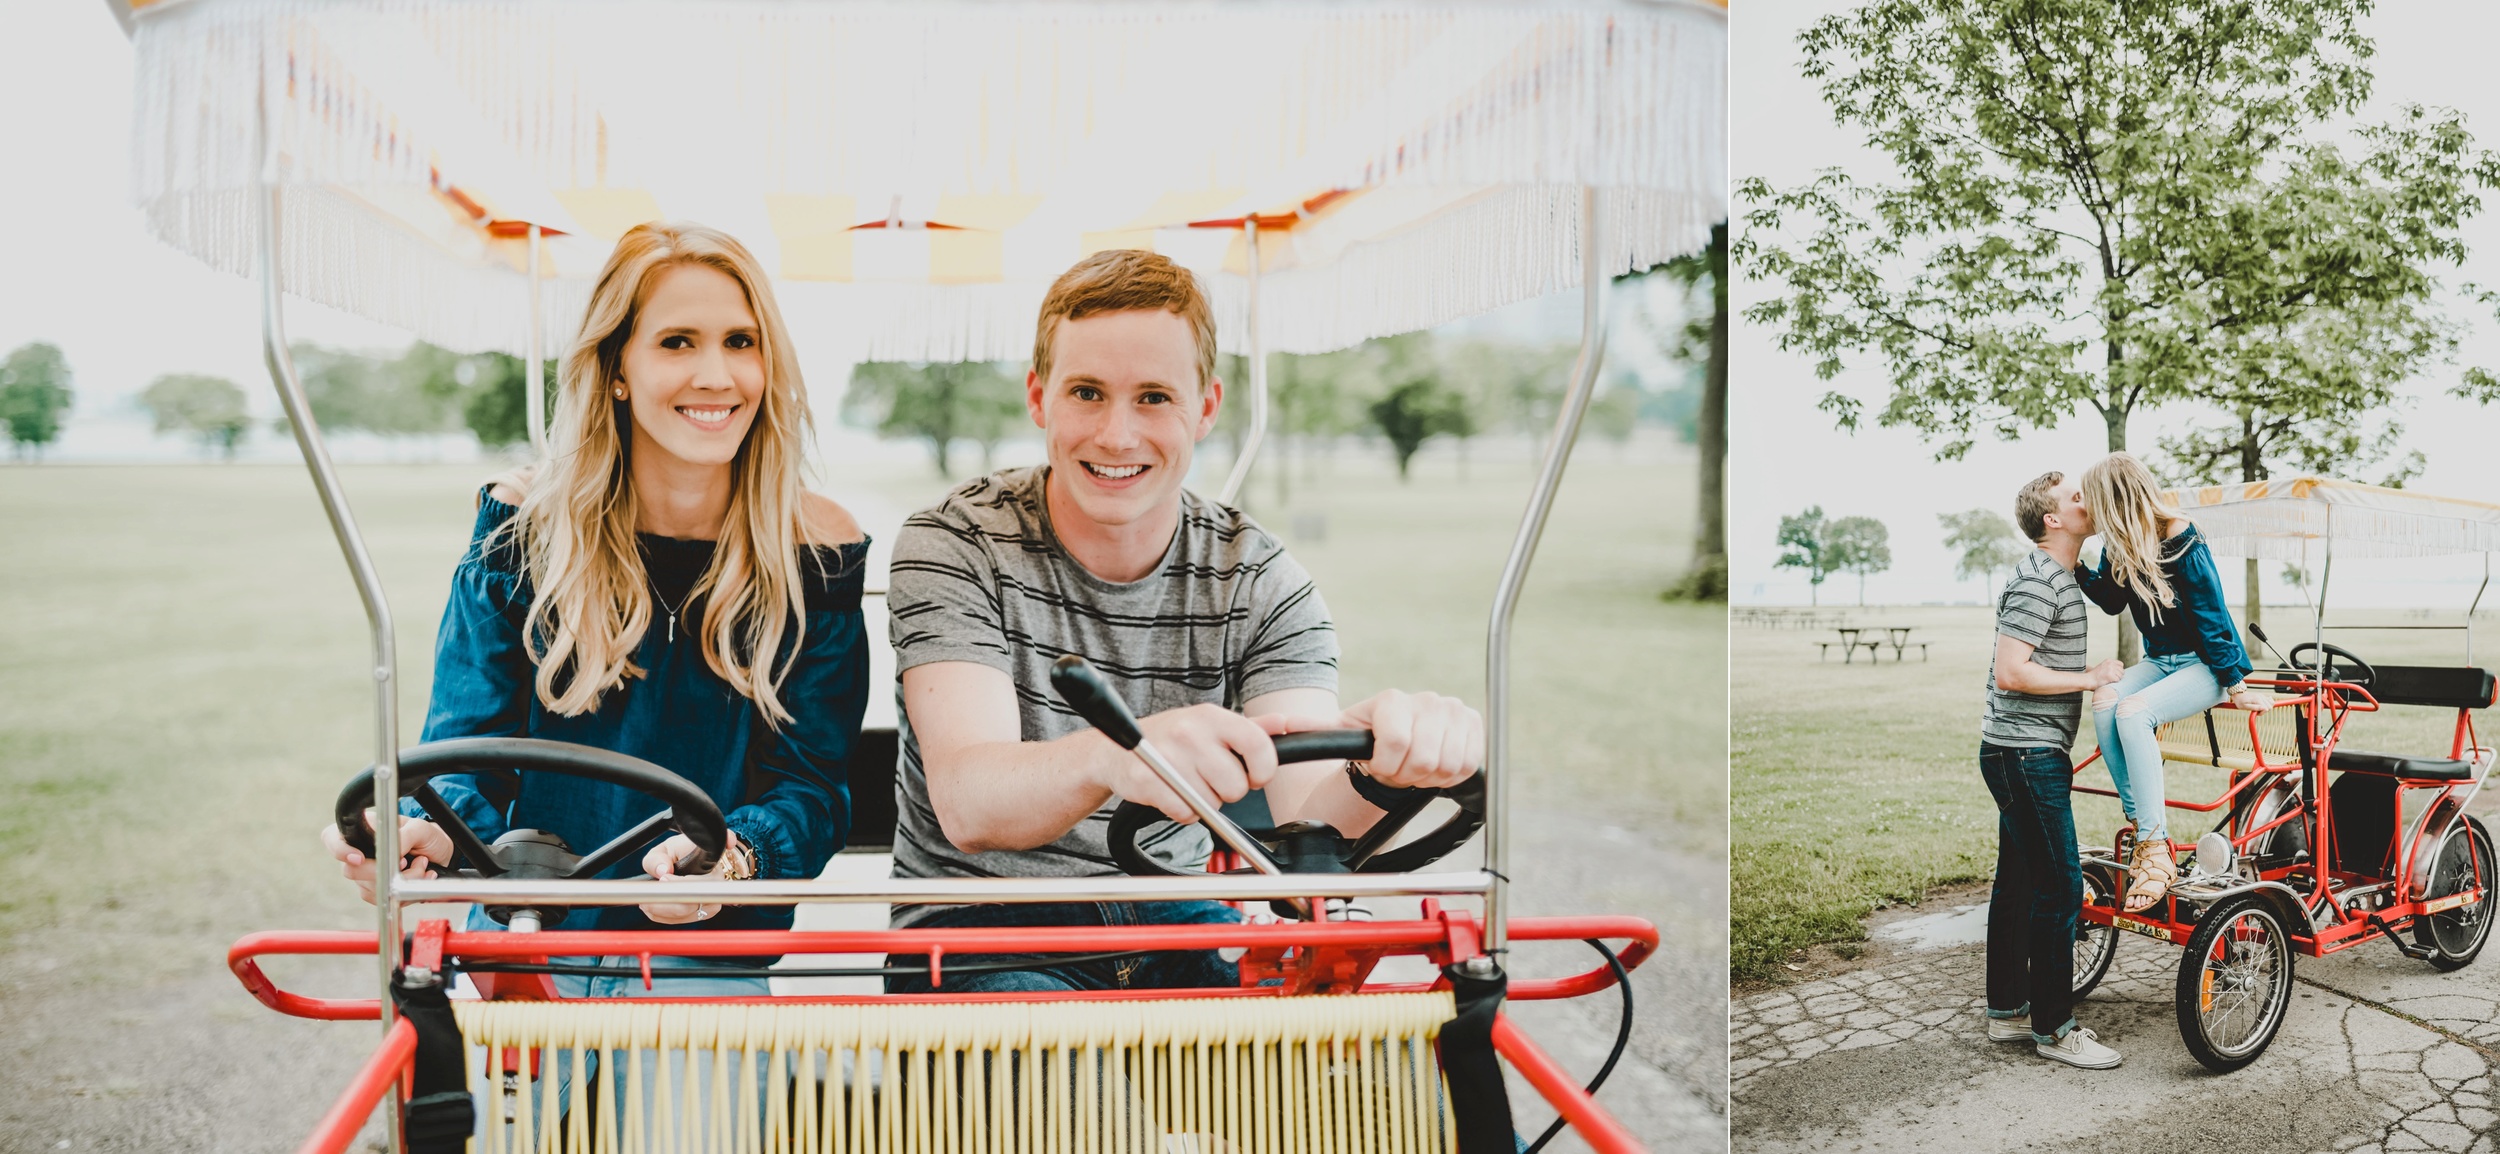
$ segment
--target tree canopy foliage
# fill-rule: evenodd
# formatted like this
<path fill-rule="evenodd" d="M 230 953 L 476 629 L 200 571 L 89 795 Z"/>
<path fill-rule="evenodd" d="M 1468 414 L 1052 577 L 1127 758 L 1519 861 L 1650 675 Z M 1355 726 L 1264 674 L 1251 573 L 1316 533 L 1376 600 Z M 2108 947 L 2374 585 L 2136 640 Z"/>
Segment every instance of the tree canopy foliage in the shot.
<path fill-rule="evenodd" d="M 952 477 L 951 446 L 957 439 L 973 441 L 981 447 L 986 469 L 997 444 L 1027 419 L 1022 377 L 1009 365 L 984 362 L 937 363 L 864 362 L 855 368 L 841 407 L 845 421 L 874 428 L 882 437 L 924 440 L 930 448 L 934 464 L 941 476 Z"/>
<path fill-rule="evenodd" d="M 2437 274 L 2466 256 L 2459 230 L 2500 176 L 2500 158 L 2476 148 L 2458 113 L 2407 106 L 2389 121 L 2356 128 L 2357 157 L 2327 139 L 2329 124 L 2360 114 L 2370 93 L 2372 44 L 2356 27 L 2370 0 L 1878 0 L 1817 22 L 1801 37 L 1805 68 L 1837 120 L 1890 159 L 1893 181 L 1865 181 L 1833 168 L 1793 189 L 1743 181 L 1747 231 L 1735 247 L 1751 274 L 1777 283 L 1781 294 L 1747 311 L 1831 380 L 1851 353 L 1878 356 L 1891 382 L 1874 418 L 1939 441 L 1939 458 L 1959 458 L 1983 431 L 2010 438 L 2087 408 L 2102 418 L 2110 450 L 2125 449 L 2129 415 L 2177 399 L 2207 401 L 2230 413 L 2295 392 L 2272 413 L 2302 426 L 2384 408 L 2388 388 L 2455 352 L 2456 328 L 2436 307 Z M 1821 403 L 1846 428 L 1861 422 L 1867 402 L 1835 389 Z M 2479 400 L 2500 395 L 2500 381 L 2473 367 L 2452 387 Z M 2342 448 L 2364 457 L 2381 443 L 2370 436 Z"/>
<path fill-rule="evenodd" d="M 30 456 L 58 438 L 63 416 L 73 404 L 73 373 L 59 347 L 43 342 L 31 342 L 12 351 L 5 360 L 0 360 L 0 422 L 6 423 L 15 455 Z"/>
<path fill-rule="evenodd" d="M 523 359 L 500 353 L 487 353 L 470 357 L 455 375 L 467 375 L 466 395 L 461 404 L 461 419 L 484 446 L 498 448 L 523 444 L 528 438 L 527 371 Z M 542 362 L 544 378 L 541 396 L 551 418 L 557 391 L 557 361 Z"/>
<path fill-rule="evenodd" d="M 1826 529 L 1826 557 L 1833 569 L 1854 574 L 1859 578 L 1859 606 L 1865 606 L 1865 580 L 1870 575 L 1888 570 L 1892 562 L 1887 527 L 1873 517 L 1851 516 L 1830 521 Z"/>
<path fill-rule="evenodd" d="M 1993 581 L 1996 573 L 2010 569 L 2026 556 L 2032 547 L 2002 514 L 1988 508 L 1975 508 L 1959 513 L 1937 515 L 1944 532 L 1943 544 L 1957 553 L 1955 572 L 1957 579 L 1983 578 L 1990 582 L 1990 597 L 1993 602 Z"/>
<path fill-rule="evenodd" d="M 1783 551 L 1774 564 L 1774 568 L 1796 568 L 1804 571 L 1810 586 L 1810 601 L 1819 605 L 1819 587 L 1837 567 L 1838 558 L 1834 554 L 1830 523 L 1820 505 L 1809 507 L 1797 515 L 1782 517 L 1776 541 Z"/>
<path fill-rule="evenodd" d="M 244 391 L 226 378 L 200 374 L 168 374 L 157 377 L 138 399 L 141 406 L 150 413 L 156 433 L 185 432 L 197 438 L 203 447 L 231 460 L 251 425 Z"/>

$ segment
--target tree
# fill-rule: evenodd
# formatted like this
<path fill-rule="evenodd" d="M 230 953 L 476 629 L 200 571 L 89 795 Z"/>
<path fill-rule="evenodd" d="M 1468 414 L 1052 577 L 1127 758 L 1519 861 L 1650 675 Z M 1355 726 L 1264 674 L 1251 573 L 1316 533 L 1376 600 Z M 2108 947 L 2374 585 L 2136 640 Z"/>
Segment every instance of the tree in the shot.
<path fill-rule="evenodd" d="M 501 353 L 485 353 L 467 359 L 455 374 L 467 378 L 467 394 L 462 403 L 462 420 L 489 449 L 524 444 L 528 438 L 526 387 L 527 375 L 524 360 Z M 543 362 L 544 381 L 542 395 L 548 414 L 552 418 L 557 387 L 555 361 Z"/>
<path fill-rule="evenodd" d="M 2452 355 L 2457 339 L 2436 312 L 2434 267 L 2462 261 L 2458 228 L 2500 176 L 2500 158 L 2474 149 L 2458 115 L 2407 107 L 2396 122 L 2359 129 L 2360 160 L 2299 134 L 2359 111 L 2369 95 L 2371 43 L 2356 30 L 2364 0 L 1877 0 L 1819 22 L 1802 37 L 1806 74 L 1822 81 L 1826 105 L 1891 160 L 1898 182 L 1864 185 L 1835 169 L 1785 192 L 1748 179 L 1739 193 L 1755 204 L 1738 247 L 1750 273 L 1780 283 L 1782 294 L 1747 311 L 1832 380 L 1850 352 L 1878 354 L 1891 377 L 1879 424 L 1913 427 L 1958 459 L 1981 428 L 2007 439 L 2088 408 L 2101 418 L 2111 451 L 2125 449 L 2130 414 L 2169 401 L 2237 395 L 2286 323 L 2341 311 L 2399 321 L 2415 366 Z M 1858 427 L 1864 402 L 1836 389 L 1821 402 L 1845 429 Z M 2500 379 L 2471 368 L 2455 390 L 2483 400 L 2500 393 Z M 1812 220 L 1817 231 L 1793 247 L 1776 236 L 1790 219 Z M 2380 351 L 2317 345 L 2320 355 L 2384 363 Z M 2319 380 L 2359 378 L 2330 366 Z"/>
<path fill-rule="evenodd" d="M 1276 442 L 1277 466 L 1274 470 L 1279 505 L 1290 502 L 1290 478 L 1284 451 L 1292 438 L 1299 437 L 1307 443 L 1355 431 L 1359 424 L 1354 402 L 1369 387 L 1373 374 L 1362 348 L 1312 355 L 1273 355 L 1270 368 L 1271 432 Z M 1228 397 L 1227 410 L 1246 405 L 1246 393 L 1234 392 Z M 1246 379 L 1235 386 L 1246 389 Z"/>
<path fill-rule="evenodd" d="M 1784 551 L 1774 564 L 1774 568 L 1797 568 L 1805 571 L 1810 587 L 1810 604 L 1819 605 L 1819 587 L 1837 567 L 1838 558 L 1833 547 L 1831 522 L 1827 521 L 1821 507 L 1817 505 L 1808 508 L 1799 514 L 1781 518 L 1777 541 Z"/>
<path fill-rule="evenodd" d="M 1944 545 L 1959 552 L 1955 570 L 1957 579 L 1966 580 L 1977 575 L 1987 581 L 1988 601 L 1994 603 L 1993 577 L 1996 571 L 2010 569 L 2028 553 L 2030 546 L 2002 515 L 1986 508 L 1976 508 L 1957 514 L 1939 514 L 1939 520 L 1945 532 Z"/>
<path fill-rule="evenodd" d="M 887 439 L 919 438 L 928 441 L 938 473 L 951 479 L 950 446 L 957 439 L 971 439 L 981 446 L 985 470 L 989 468 L 996 444 L 1016 428 L 1027 412 L 1020 378 L 1000 364 L 981 362 L 910 364 L 895 362 L 865 362 L 856 367 L 843 403 L 844 418 L 854 424 L 870 426 Z"/>
<path fill-rule="evenodd" d="M 392 360 L 308 343 L 294 346 L 294 356 L 314 420 L 326 429 L 357 430 L 389 436 L 416 435 L 450 431 L 458 419 L 462 388 L 458 374 L 461 355 L 420 341 Z"/>
<path fill-rule="evenodd" d="M 196 374 L 169 374 L 158 377 L 143 393 L 138 402 L 151 414 L 156 433 L 181 432 L 195 435 L 203 447 L 231 461 L 250 424 L 244 391 L 231 381 L 219 377 Z"/>
<path fill-rule="evenodd" d="M 1707 319 L 1697 318 L 1687 327 L 1682 351 L 1689 360 L 1698 352 L 1706 365 L 1695 432 L 1699 451 L 1698 522 L 1693 562 L 1680 586 L 1673 593 L 1692 600 L 1725 601 L 1729 587 L 1725 538 L 1725 466 L 1728 440 L 1729 316 L 1728 268 L 1729 226 L 1724 220 L 1712 229 L 1710 245 L 1701 253 L 1679 258 L 1665 266 L 1670 275 L 1692 287 L 1707 279 L 1713 304 Z"/>
<path fill-rule="evenodd" d="M 2395 387 L 2421 358 L 2420 346 L 2438 340 L 2440 335 L 2407 311 L 2352 308 L 2287 319 L 2265 345 L 2241 360 L 2248 374 L 2213 389 L 2230 418 L 2222 422 L 2194 424 L 2158 439 L 2157 468 L 2171 482 L 2194 485 L 2262 481 L 2281 471 L 2353 478 L 2368 472 L 2377 484 L 2400 488 L 2426 466 L 2422 453 L 2401 449 L 2402 424 L 2385 415 L 2402 403 Z M 2245 617 L 2251 626 L 2262 622 L 2263 582 L 2258 559 L 2243 560 Z"/>
<path fill-rule="evenodd" d="M 1463 438 L 1474 434 L 1475 424 L 1464 398 L 1432 378 L 1424 375 L 1396 384 L 1386 395 L 1371 404 L 1368 410 L 1374 422 L 1392 446 L 1402 483 L 1409 479 L 1410 460 L 1426 440 L 1435 435 L 1450 435 Z"/>
<path fill-rule="evenodd" d="M 34 342 L 16 348 L 0 365 L 0 420 L 7 424 L 14 454 L 24 460 L 38 455 L 42 447 L 57 439 L 64 415 L 73 404 L 73 374 L 61 351 L 50 343 Z"/>
<path fill-rule="evenodd" d="M 1888 543 L 1888 530 L 1881 522 L 1869 517 L 1854 516 L 1837 519 L 1829 523 L 1826 532 L 1826 553 L 1833 569 L 1853 573 L 1859 578 L 1859 607 L 1865 607 L 1865 578 L 1871 574 L 1888 570 L 1892 560 Z"/>

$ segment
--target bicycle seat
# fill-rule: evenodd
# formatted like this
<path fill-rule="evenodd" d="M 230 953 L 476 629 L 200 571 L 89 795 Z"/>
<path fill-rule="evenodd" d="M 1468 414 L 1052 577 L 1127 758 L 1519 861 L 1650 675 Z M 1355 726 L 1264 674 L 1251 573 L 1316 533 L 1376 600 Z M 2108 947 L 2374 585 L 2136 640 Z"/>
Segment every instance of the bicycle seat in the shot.
<path fill-rule="evenodd" d="M 2369 774 L 2412 780 L 2458 781 L 2472 779 L 2474 763 L 2466 760 L 2414 757 L 2338 748 L 2330 754 L 2329 767 L 2335 771 Z"/>

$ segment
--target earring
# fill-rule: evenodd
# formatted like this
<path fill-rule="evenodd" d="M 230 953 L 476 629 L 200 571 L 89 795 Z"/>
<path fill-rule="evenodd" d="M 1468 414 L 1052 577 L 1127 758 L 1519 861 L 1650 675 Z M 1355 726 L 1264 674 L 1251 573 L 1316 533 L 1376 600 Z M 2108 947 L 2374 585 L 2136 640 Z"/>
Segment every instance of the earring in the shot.
<path fill-rule="evenodd" d="M 614 390 L 614 395 L 616 399 L 621 400 L 627 399 L 628 394 L 626 388 L 621 385 L 617 385 Z"/>

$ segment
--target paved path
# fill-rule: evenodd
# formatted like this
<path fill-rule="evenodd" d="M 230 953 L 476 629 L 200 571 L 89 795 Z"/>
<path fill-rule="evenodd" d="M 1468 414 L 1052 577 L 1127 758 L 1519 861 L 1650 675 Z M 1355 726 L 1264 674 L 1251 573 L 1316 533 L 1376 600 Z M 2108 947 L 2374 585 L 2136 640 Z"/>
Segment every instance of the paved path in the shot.
<path fill-rule="evenodd" d="M 2038 1059 L 2027 1046 L 1984 1040 L 1983 955 L 1972 934 L 1984 925 L 1984 908 L 1963 907 L 1900 928 L 1882 961 L 1865 969 L 1737 999 L 1731 1019 L 1734 1144 L 1742 1151 L 1994 1151 L 2053 1146 L 2063 1152 L 2214 1148 L 2244 1154 L 2368 1151 L 2495 1151 L 2494 1065 L 2500 1055 L 2500 959 L 2486 958 L 2458 973 L 2441 974 L 2379 942 L 2327 959 L 2301 959 L 2288 1020 L 2267 1055 L 2235 1074 L 2215 1076 L 2194 1061 L 2178 1036 L 2172 1000 L 2179 950 L 2124 936 L 2111 975 L 2077 1010 L 2078 1019 L 2127 1057 L 2115 1071 L 2083 1071 Z"/>

